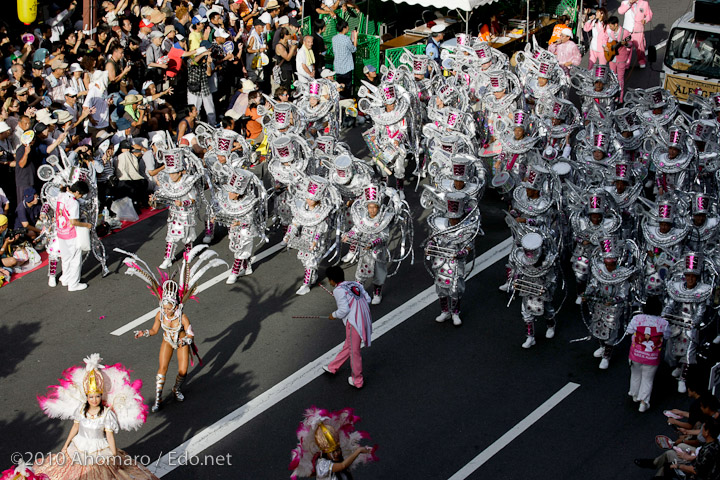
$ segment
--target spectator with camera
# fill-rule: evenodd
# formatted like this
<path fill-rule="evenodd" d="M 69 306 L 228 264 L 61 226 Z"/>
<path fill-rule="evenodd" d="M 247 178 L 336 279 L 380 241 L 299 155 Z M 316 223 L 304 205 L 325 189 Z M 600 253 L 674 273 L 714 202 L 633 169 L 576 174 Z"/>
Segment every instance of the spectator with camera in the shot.
<path fill-rule="evenodd" d="M 210 51 L 204 47 L 199 47 L 194 53 L 188 63 L 187 97 L 188 105 L 193 105 L 197 107 L 199 114 L 204 108 L 206 113 L 209 124 L 213 126 L 217 125 L 215 106 L 210 90 L 208 79 L 213 74 L 212 65 L 208 60 Z"/>
<path fill-rule="evenodd" d="M 41 230 L 35 226 L 40 216 L 41 208 L 39 196 L 34 188 L 28 187 L 23 193 L 23 199 L 18 205 L 15 211 L 16 214 L 14 227 L 17 232 L 20 228 L 29 239 L 34 240 L 41 234 Z"/>
<path fill-rule="evenodd" d="M 18 266 L 18 262 L 11 253 L 12 246 L 17 242 L 19 242 L 22 236 L 21 233 L 13 232 L 9 230 L 9 221 L 7 216 L 3 214 L 0 214 L 0 269 L 8 273 L 5 275 L 5 280 L 9 281 L 9 276 L 12 272 L 12 268 Z"/>
<path fill-rule="evenodd" d="M 122 117 L 129 121 L 131 125 L 130 135 L 134 137 L 141 136 L 147 131 L 146 124 L 148 117 L 148 106 L 142 104 L 143 98 L 142 96 L 134 94 L 129 94 L 120 103 L 124 108 Z"/>
<path fill-rule="evenodd" d="M 117 162 L 117 171 L 118 185 L 116 193 L 117 197 L 124 196 L 130 197 L 137 212 L 140 213 L 140 208 L 147 205 L 147 181 L 141 172 L 138 157 L 133 151 L 132 141 L 125 139 L 119 143 Z"/>
<path fill-rule="evenodd" d="M 272 93 L 279 86 L 289 89 L 293 82 L 294 61 L 298 50 L 297 41 L 292 40 L 292 36 L 287 28 L 283 27 L 278 29 L 279 35 L 279 40 L 275 48 L 275 53 L 274 57 L 275 67 L 273 71 L 272 85 L 273 83 Z"/>
<path fill-rule="evenodd" d="M 131 69 L 131 66 L 125 62 L 124 57 L 125 50 L 121 44 L 115 44 L 111 50 L 111 54 L 107 60 L 105 69 L 108 73 L 108 92 L 113 93 L 119 91 L 127 94 L 127 77 Z"/>

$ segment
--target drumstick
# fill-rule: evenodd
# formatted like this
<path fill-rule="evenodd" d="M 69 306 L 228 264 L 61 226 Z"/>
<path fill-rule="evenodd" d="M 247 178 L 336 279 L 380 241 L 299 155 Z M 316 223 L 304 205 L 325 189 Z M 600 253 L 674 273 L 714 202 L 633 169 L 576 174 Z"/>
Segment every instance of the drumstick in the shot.
<path fill-rule="evenodd" d="M 333 296 L 334 296 L 332 292 L 327 289 L 327 288 L 322 285 L 322 283 L 318 283 L 318 287 L 319 286 L 330 295 Z"/>

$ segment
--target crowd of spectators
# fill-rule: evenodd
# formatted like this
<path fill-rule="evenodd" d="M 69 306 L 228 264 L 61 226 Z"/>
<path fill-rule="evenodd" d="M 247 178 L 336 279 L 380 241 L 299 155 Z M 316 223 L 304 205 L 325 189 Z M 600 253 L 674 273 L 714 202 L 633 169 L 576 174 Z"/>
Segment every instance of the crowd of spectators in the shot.
<path fill-rule="evenodd" d="M 293 101 L 294 81 L 337 75 L 345 97 L 351 96 L 357 35 L 336 12 L 357 11 L 357 7 L 347 2 L 324 0 L 318 7 L 310 0 L 305 8 L 314 33 L 301 37 L 301 4 L 293 0 L 202 0 L 194 4 L 186 0 L 102 2 L 94 33 L 89 35 L 76 1 L 60 1 L 39 10 L 37 23 L 20 30 L 0 29 L 0 49 L 4 69 L 0 69 L 0 205 L 4 217 L 0 219 L 3 266 L 13 267 L 12 246 L 16 239 L 13 230 L 22 227 L 35 237 L 37 233 L 35 210 L 40 208 L 43 184 L 36 172 L 52 156 L 93 167 L 96 173 L 100 207 L 112 216 L 112 202 L 128 196 L 138 212 L 147 205 L 148 194 L 155 188 L 153 177 L 164 167 L 154 160 L 158 144 L 166 144 L 167 139 L 190 146 L 200 157 L 204 152 L 193 132 L 201 120 L 215 127 L 233 128 L 258 147 L 264 138 L 258 107 L 265 102 L 265 94 L 279 101 Z M 332 40 L 336 73 L 326 63 L 328 48 L 323 37 L 327 22 L 318 15 L 336 18 L 338 34 Z"/>

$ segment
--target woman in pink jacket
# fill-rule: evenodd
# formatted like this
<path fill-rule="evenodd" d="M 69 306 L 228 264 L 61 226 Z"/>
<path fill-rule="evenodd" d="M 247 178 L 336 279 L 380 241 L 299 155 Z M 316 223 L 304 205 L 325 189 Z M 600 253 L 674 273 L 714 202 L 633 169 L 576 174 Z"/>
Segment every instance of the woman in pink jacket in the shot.
<path fill-rule="evenodd" d="M 618 14 L 624 14 L 623 29 L 632 35 L 632 49 L 637 51 L 637 57 L 641 68 L 646 68 L 646 59 L 645 55 L 646 43 L 644 32 L 645 24 L 651 21 L 653 14 L 650 8 L 647 0 L 623 0 L 618 10 Z M 630 67 L 632 54 L 627 57 L 627 67 Z"/>
<path fill-rule="evenodd" d="M 588 67 L 591 71 L 596 62 L 602 65 L 607 63 L 605 60 L 603 48 L 605 44 L 605 33 L 607 17 L 607 10 L 604 8 L 599 8 L 594 15 L 590 16 L 584 24 L 583 29 L 586 32 L 592 32 L 592 38 L 590 43 Z"/>

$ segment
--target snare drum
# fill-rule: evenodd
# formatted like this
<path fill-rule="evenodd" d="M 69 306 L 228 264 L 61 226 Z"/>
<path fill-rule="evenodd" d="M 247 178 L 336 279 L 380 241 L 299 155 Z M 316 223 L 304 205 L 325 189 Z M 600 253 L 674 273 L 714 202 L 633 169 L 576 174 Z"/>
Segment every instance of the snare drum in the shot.
<path fill-rule="evenodd" d="M 510 173 L 506 171 L 502 171 L 494 176 L 491 181 L 491 186 L 499 191 L 503 195 L 510 193 L 513 189 L 516 183 Z"/>

